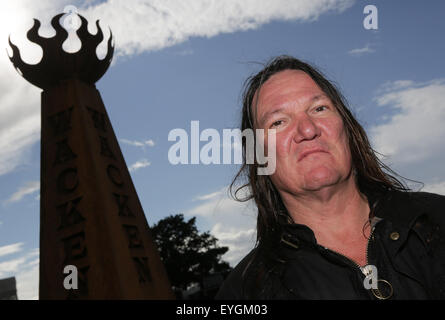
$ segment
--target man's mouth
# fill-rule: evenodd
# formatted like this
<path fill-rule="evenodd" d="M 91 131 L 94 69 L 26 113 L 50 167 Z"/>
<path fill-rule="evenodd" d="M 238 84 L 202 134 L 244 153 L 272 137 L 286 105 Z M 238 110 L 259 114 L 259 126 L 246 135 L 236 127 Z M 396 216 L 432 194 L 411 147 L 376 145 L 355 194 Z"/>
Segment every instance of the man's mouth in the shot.
<path fill-rule="evenodd" d="M 300 155 L 298 159 L 299 162 L 309 155 L 315 153 L 326 153 L 328 152 L 323 149 L 319 148 L 314 148 L 316 149 L 311 149 L 303 151 Z"/>

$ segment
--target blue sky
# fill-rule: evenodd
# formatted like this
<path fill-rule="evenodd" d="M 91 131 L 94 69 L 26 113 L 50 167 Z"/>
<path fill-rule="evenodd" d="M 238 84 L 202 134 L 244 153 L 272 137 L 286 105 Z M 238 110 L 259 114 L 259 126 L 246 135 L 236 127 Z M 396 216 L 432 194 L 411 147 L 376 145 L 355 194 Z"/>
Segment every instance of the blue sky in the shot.
<path fill-rule="evenodd" d="M 425 2 L 396 0 L 390 1 L 317 0 L 285 1 L 151 1 L 147 0 L 113 1 L 64 1 L 46 0 L 39 3 L 23 0 L 12 4 L 1 1 L 0 13 L 0 40 L 6 48 L 9 33 L 22 51 L 28 62 L 38 62 L 38 54 L 23 37 L 34 16 L 42 21 L 42 34 L 47 36 L 49 19 L 69 4 L 75 5 L 90 22 L 100 18 L 102 27 L 110 26 L 115 36 L 116 52 L 113 64 L 103 78 L 97 83 L 128 166 L 148 221 L 150 225 L 170 214 L 183 213 L 188 217 L 197 216 L 198 227 L 203 231 L 210 230 L 230 251 L 225 257 L 233 266 L 253 247 L 255 236 L 255 207 L 251 204 L 239 204 L 226 197 L 226 190 L 239 165 L 172 165 L 168 160 L 168 150 L 174 143 L 166 139 L 172 129 L 181 128 L 190 133 L 190 121 L 199 120 L 200 129 L 215 128 L 221 133 L 224 128 L 236 128 L 240 121 L 240 97 L 242 84 L 249 75 L 261 69 L 261 63 L 279 54 L 289 54 L 314 64 L 339 86 L 357 117 L 367 131 L 375 149 L 385 154 L 384 161 L 404 176 L 425 183 L 424 190 L 445 194 L 445 153 L 442 142 L 445 138 L 445 63 L 444 59 L 445 3 L 439 0 Z M 14 71 L 6 55 L 0 55 L 0 219 L 0 278 L 16 275 L 19 299 L 37 298 L 38 281 L 40 138 L 40 90 L 29 84 Z M 366 30 L 363 26 L 363 8 L 370 3 L 378 8 L 378 30 Z"/>

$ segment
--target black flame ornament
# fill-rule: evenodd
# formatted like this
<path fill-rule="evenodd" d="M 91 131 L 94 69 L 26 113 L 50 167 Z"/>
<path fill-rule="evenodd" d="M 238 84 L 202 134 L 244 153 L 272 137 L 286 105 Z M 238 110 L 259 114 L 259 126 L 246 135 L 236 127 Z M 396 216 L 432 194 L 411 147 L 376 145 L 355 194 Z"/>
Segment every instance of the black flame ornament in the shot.
<path fill-rule="evenodd" d="M 39 20 L 34 19 L 34 25 L 27 33 L 27 38 L 41 47 L 43 51 L 43 56 L 41 60 L 38 64 L 27 64 L 21 58 L 19 49 L 9 40 L 9 44 L 13 53 L 10 59 L 14 66 L 27 81 L 44 90 L 59 84 L 64 80 L 73 79 L 77 79 L 86 83 L 94 85 L 104 74 L 107 70 L 111 62 L 115 48 L 112 44 L 112 34 L 110 29 L 107 53 L 104 59 L 100 60 L 96 54 L 97 45 L 105 38 L 99 24 L 99 20 L 96 21 L 97 28 L 97 32 L 94 36 L 88 32 L 88 21 L 82 16 L 78 14 L 81 21 L 80 27 L 76 32 L 82 44 L 81 49 L 77 52 L 73 53 L 69 53 L 63 50 L 62 46 L 64 42 L 68 37 L 68 33 L 60 23 L 60 18 L 66 13 L 62 13 L 52 17 L 51 24 L 56 31 L 56 35 L 50 38 L 45 38 L 38 35 L 38 31 L 41 24 Z"/>

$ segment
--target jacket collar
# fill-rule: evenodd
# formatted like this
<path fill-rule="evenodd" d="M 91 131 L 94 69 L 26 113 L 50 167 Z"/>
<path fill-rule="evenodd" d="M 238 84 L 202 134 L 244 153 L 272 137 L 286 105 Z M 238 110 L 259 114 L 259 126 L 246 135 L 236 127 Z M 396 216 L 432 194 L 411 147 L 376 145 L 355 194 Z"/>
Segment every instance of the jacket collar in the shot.
<path fill-rule="evenodd" d="M 426 213 L 427 204 L 417 197 L 416 193 L 410 192 L 394 191 L 390 191 L 381 196 L 377 196 L 367 195 L 368 201 L 371 208 L 375 206 L 374 213 L 377 218 L 389 221 L 396 230 L 403 231 L 403 238 L 408 235 L 408 230 L 414 228 L 415 229 L 419 226 L 415 224 L 416 220 L 421 216 Z M 279 222 L 282 228 L 281 243 L 290 248 L 298 248 L 303 240 L 306 243 L 316 244 L 316 239 L 313 231 L 308 226 L 294 223 L 287 213 L 282 212 L 279 217 Z M 403 243 L 403 241 L 398 241 L 398 243 Z"/>
<path fill-rule="evenodd" d="M 396 227 L 412 229 L 417 219 L 427 212 L 427 204 L 421 198 L 417 196 L 417 193 L 413 192 L 392 191 L 387 193 L 385 196 L 378 200 L 381 203 L 377 203 L 375 215 L 379 217 L 392 222 L 392 224 Z"/>

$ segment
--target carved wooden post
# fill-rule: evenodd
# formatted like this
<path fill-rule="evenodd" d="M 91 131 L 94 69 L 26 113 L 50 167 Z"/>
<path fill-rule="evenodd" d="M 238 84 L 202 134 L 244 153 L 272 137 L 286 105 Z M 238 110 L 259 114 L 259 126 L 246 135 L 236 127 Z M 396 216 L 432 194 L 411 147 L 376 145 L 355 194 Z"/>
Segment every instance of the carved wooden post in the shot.
<path fill-rule="evenodd" d="M 101 97 L 95 85 L 109 67 L 114 51 L 111 32 L 108 42 L 108 53 L 102 61 L 96 57 L 96 47 L 104 38 L 98 22 L 96 36 L 88 32 L 86 19 L 79 15 L 82 22 L 77 34 L 83 44 L 79 52 L 69 54 L 62 49 L 62 44 L 69 35 L 59 22 L 63 14 L 58 14 L 50 22 L 57 32 L 53 38 L 43 38 L 38 35 L 40 23 L 37 19 L 27 35 L 29 40 L 41 46 L 43 50 L 43 57 L 39 64 L 30 65 L 23 62 L 17 47 L 9 42 L 14 54 L 10 59 L 26 80 L 42 89 L 41 132 L 40 280 L 39 293 L 40 299 L 168 299 L 174 297 L 165 271 L 151 236 L 146 219 Z M 65 289 L 63 269 L 68 265 L 74 265 L 78 271 L 78 289 Z"/>

